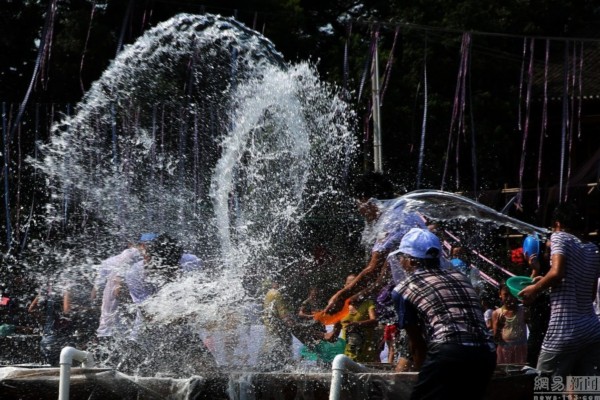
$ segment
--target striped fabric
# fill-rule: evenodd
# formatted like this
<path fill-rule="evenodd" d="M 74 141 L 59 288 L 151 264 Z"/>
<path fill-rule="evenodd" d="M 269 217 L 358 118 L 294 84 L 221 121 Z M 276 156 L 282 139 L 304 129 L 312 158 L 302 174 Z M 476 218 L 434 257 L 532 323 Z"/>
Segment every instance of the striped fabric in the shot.
<path fill-rule="evenodd" d="M 486 326 L 480 301 L 468 278 L 456 270 L 443 270 L 436 268 L 423 268 L 417 270 L 395 288 L 408 304 L 412 305 L 416 308 L 419 318 L 425 324 L 428 343 L 451 343 L 474 346 L 487 345 L 493 348 L 493 342 L 489 331 Z"/>
<path fill-rule="evenodd" d="M 600 276 L 600 253 L 597 246 L 588 242 L 583 242 L 575 236 L 565 232 L 554 232 L 551 237 L 551 255 L 560 254 L 566 258 L 565 275 L 562 282 L 557 286 L 553 287 L 550 292 L 551 306 L 551 316 L 547 333 L 542 346 L 543 351 L 554 352 L 567 352 L 574 351 L 591 343 L 600 343 L 600 321 L 593 308 L 593 291 Z"/>

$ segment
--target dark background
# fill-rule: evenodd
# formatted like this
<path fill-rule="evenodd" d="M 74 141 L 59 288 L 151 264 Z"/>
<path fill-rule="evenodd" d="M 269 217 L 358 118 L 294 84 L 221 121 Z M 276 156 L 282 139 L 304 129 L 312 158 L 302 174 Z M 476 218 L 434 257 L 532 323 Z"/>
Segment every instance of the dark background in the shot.
<path fill-rule="evenodd" d="M 132 43 L 146 30 L 180 12 L 230 15 L 269 38 L 290 63 L 308 60 L 316 65 L 323 79 L 343 89 L 358 112 L 356 135 L 363 149 L 355 167 L 356 172 L 372 169 L 372 132 L 370 106 L 369 56 L 374 32 L 379 33 L 379 64 L 384 86 L 382 116 L 383 167 L 400 192 L 421 188 L 435 188 L 461 192 L 499 210 L 515 195 L 522 194 L 508 212 L 529 222 L 547 225 L 549 209 L 560 200 L 578 202 L 588 218 L 588 231 L 597 233 L 600 223 L 598 182 L 600 167 L 600 80 L 598 75 L 600 8 L 595 1 L 468 1 L 310 1 L 292 0 L 230 1 L 82 0 L 16 1 L 0 0 L 0 98 L 3 119 L 2 178 L 3 182 L 0 232 L 11 228 L 15 249 L 24 243 L 25 227 L 29 215 L 41 212 L 44 197 L 43 182 L 25 162 L 27 156 L 36 157 L 34 142 L 47 140 L 50 124 L 71 111 L 89 87 L 101 75 L 122 46 Z M 463 33 L 470 33 L 471 44 L 464 81 L 464 109 L 454 115 Z M 421 182 L 417 183 L 425 88 L 427 92 L 427 124 Z M 44 238 L 44 227 L 37 223 L 26 234 Z M 547 129 L 542 133 L 545 98 Z M 531 73 L 529 68 L 532 40 L 534 45 Z M 523 149 L 526 118 L 528 138 Z M 545 50 L 548 43 L 549 63 L 545 62 Z M 455 121 L 464 120 L 461 131 Z M 427 83 L 423 78 L 426 65 Z M 539 144 L 543 136 L 542 154 Z"/>

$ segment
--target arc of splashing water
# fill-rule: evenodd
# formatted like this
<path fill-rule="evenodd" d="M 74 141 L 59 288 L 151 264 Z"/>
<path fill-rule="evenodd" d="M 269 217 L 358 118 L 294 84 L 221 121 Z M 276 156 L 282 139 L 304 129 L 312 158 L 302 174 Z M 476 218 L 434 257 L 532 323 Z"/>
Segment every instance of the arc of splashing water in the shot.
<path fill-rule="evenodd" d="M 506 225 L 516 230 L 538 236 L 546 237 L 549 233 L 548 229 L 535 226 L 503 214 L 493 209 L 468 198 L 453 193 L 437 190 L 417 190 L 407 194 L 402 197 L 407 203 L 407 209 L 417 211 L 436 219 L 448 219 L 457 218 L 456 214 L 449 217 L 435 213 L 435 206 L 444 205 L 455 205 L 471 209 L 478 214 L 470 217 L 498 224 Z M 447 207 L 443 210 L 446 211 Z"/>
<path fill-rule="evenodd" d="M 243 154 L 244 145 L 248 135 L 257 124 L 265 108 L 258 105 L 262 99 L 268 99 L 269 105 L 283 103 L 283 99 L 272 95 L 287 96 L 297 102 L 296 98 L 291 94 L 297 89 L 288 84 L 285 91 L 270 90 L 269 84 L 275 82 L 276 76 L 282 72 L 278 71 L 269 71 L 264 75 L 270 78 L 263 80 L 260 88 L 261 93 L 254 92 L 254 97 L 248 98 L 246 103 L 235 112 L 242 117 L 232 118 L 232 121 L 236 121 L 229 135 L 223 141 L 223 153 L 216 167 L 211 184 L 211 197 L 213 202 L 215 215 L 221 240 L 221 247 L 224 254 L 231 254 L 232 250 L 229 221 L 230 219 L 228 205 L 229 196 L 233 191 L 235 166 Z M 289 118 L 290 122 L 294 120 L 298 124 L 295 129 L 289 128 L 296 133 L 295 137 L 307 134 L 307 129 L 300 117 Z M 300 105 L 296 105 L 293 109 L 300 109 Z M 295 151 L 304 151 L 300 147 Z"/>
<path fill-rule="evenodd" d="M 21 242 L 20 253 L 24 251 L 27 243 L 29 231 L 33 218 L 35 202 L 35 192 L 33 192 L 32 195 L 29 215 L 26 223 L 25 228 Z M 38 149 L 37 145 L 39 134 L 40 103 L 37 103 L 35 110 L 34 135 L 34 159 L 37 163 L 38 155 Z M 33 173 L 33 177 L 32 182 L 35 184 L 37 181 L 37 177 L 38 169 L 34 167 Z"/>
<path fill-rule="evenodd" d="M 548 230 L 544 228 L 540 228 L 501 214 L 490 208 L 467 198 L 452 193 L 430 190 L 420 190 L 408 194 L 402 197 L 408 201 L 413 200 L 418 201 L 413 206 L 419 214 L 432 214 L 431 209 L 428 213 L 426 202 L 438 204 L 457 204 L 470 207 L 476 207 L 479 211 L 478 218 L 499 222 L 534 235 L 539 238 L 548 235 Z M 515 274 L 507 270 L 474 249 L 469 249 L 477 256 L 494 267 L 510 276 L 514 276 Z M 445 229 L 445 232 L 455 240 L 460 242 L 460 239 Z M 490 278 L 482 275 L 485 279 Z"/>

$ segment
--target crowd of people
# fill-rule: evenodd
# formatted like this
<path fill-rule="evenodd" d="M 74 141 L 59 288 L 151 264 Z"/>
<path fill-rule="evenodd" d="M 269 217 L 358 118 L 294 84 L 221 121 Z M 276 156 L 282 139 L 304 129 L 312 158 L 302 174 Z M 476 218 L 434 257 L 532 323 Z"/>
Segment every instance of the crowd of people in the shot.
<path fill-rule="evenodd" d="M 338 291 L 327 299 L 319 288 L 311 286 L 306 297 L 295 310 L 285 295 L 279 275 L 268 278 L 263 296 L 261 323 L 265 329 L 256 367 L 262 370 L 284 370 L 294 363 L 292 340 L 294 336 L 318 355 L 325 343 L 342 343 L 337 351 L 360 363 L 380 363 L 384 347 L 389 354 L 383 361 L 395 365 L 396 371 L 420 371 L 412 398 L 482 398 L 497 364 L 526 365 L 550 376 L 600 375 L 600 335 L 599 302 L 600 254 L 597 245 L 582 239 L 580 228 L 581 218 L 572 206 L 561 204 L 555 210 L 552 221 L 552 232 L 547 241 L 529 235 L 525 238 L 519 254 L 533 282 L 515 296 L 503 282 L 496 282 L 494 298 L 484 295 L 489 286 L 460 243 L 448 245 L 437 223 L 408 208 L 402 197 L 395 199 L 392 187 L 381 175 L 371 174 L 356 182 L 354 195 L 366 225 L 363 242 L 371 249 L 365 267 L 348 275 Z M 107 364 L 125 372 L 185 374 L 216 368 L 217 363 L 193 324 L 183 318 L 167 324 L 154 321 L 140 305 L 182 274 L 201 268 L 201 261 L 195 256 L 187 253 L 167 235 L 143 234 L 136 242 L 119 254 L 105 260 L 99 265 L 93 282 L 87 282 L 79 271 L 69 271 L 47 285 L 28 305 L 29 314 L 40 314 L 43 321 L 40 347 L 45 364 L 56 365 L 60 351 L 65 345 L 106 351 L 99 358 Z M 1 325 L 26 326 L 14 310 L 8 291 L 0 299 Z M 183 344 L 191 355 L 186 361 L 166 364 L 165 354 L 177 354 Z M 340 319 L 326 325 L 316 315 L 334 315 L 346 309 Z M 447 374 L 448 370 L 458 370 L 461 374 Z"/>
<path fill-rule="evenodd" d="M 526 238 L 522 251 L 530 268 L 533 283 L 513 296 L 500 281 L 497 293 L 502 305 L 494 311 L 476 288 L 480 281 L 460 258 L 460 250 L 450 254 L 454 262 L 447 263 L 442 255 L 444 250 L 435 223 L 427 226 L 418 213 L 405 210 L 402 198 L 392 203 L 376 200 L 389 196 L 389 187 L 381 176 L 371 175 L 357 187 L 356 196 L 360 210 L 377 233 L 369 262 L 353 281 L 347 284 L 329 300 L 326 311 L 333 314 L 341 309 L 347 299 L 355 302 L 379 290 L 386 290 L 386 285 L 390 280 L 396 284 L 392 292 L 397 316 L 396 327 L 407 334 L 408 343 L 397 347 L 409 358 L 400 357 L 396 370 L 403 371 L 409 366 L 420 372 L 411 398 L 483 398 L 497 363 L 524 363 L 548 376 L 600 376 L 600 320 L 597 313 L 600 270 L 600 253 L 597 245 L 583 239 L 581 228 L 583 219 L 571 204 L 559 204 L 552 215 L 552 233 L 547 243 L 542 243 L 536 238 Z M 452 370 L 460 371 L 460 375 L 447 373 Z M 529 245 L 532 240 L 537 241 L 537 246 Z"/>
<path fill-rule="evenodd" d="M 163 373 L 180 376 L 189 375 L 216 367 L 214 359 L 207 350 L 194 326 L 184 318 L 168 323 L 159 323 L 152 320 L 152 316 L 144 314 L 144 309 L 140 305 L 147 299 L 158 294 L 164 286 L 185 274 L 202 268 L 202 262 L 193 254 L 185 253 L 180 245 L 167 234 L 146 233 L 119 254 L 104 260 L 95 268 L 95 275 L 91 278 L 88 270 L 80 268 L 68 268 L 49 278 L 34 298 L 27 302 L 27 295 L 16 296 L 15 290 L 3 290 L 2 297 L 6 304 L 0 307 L 0 326 L 12 326 L 10 334 L 29 334 L 40 337 L 39 345 L 40 357 L 34 360 L 52 366 L 58 366 L 61 350 L 66 346 L 91 351 L 99 364 L 116 368 L 125 372 L 145 374 Z M 167 358 L 176 354 L 181 362 L 173 363 Z M 189 352 L 179 352 L 184 346 Z"/>

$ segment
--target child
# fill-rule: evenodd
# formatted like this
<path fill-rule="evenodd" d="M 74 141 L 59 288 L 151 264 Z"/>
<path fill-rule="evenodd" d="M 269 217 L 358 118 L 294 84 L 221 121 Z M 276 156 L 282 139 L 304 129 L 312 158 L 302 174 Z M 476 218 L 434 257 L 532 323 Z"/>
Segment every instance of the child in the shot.
<path fill-rule="evenodd" d="M 525 364 L 527 361 L 527 328 L 524 308 L 510 292 L 506 285 L 502 285 L 499 290 L 499 296 L 503 306 L 495 310 L 492 315 L 492 331 L 497 344 L 497 364 Z"/>
<path fill-rule="evenodd" d="M 484 317 L 487 328 L 491 331 L 492 331 L 492 318 L 494 310 L 489 298 L 482 296 L 481 298 L 481 302 L 482 308 L 484 312 Z"/>

